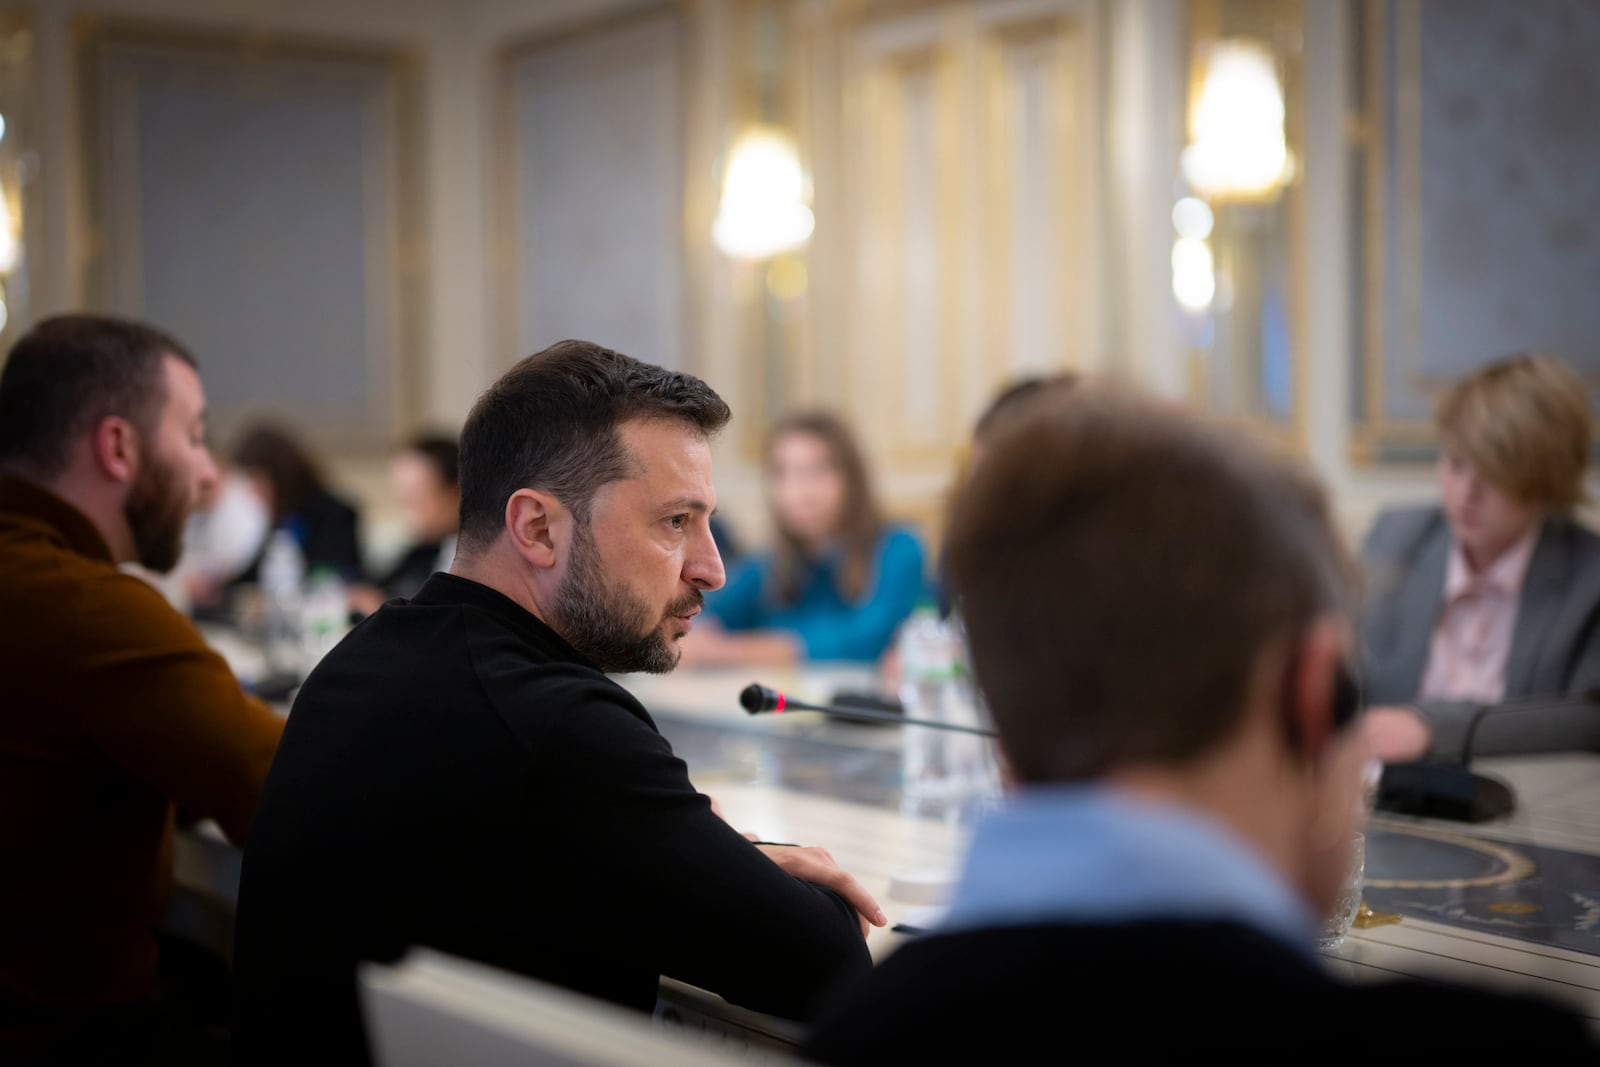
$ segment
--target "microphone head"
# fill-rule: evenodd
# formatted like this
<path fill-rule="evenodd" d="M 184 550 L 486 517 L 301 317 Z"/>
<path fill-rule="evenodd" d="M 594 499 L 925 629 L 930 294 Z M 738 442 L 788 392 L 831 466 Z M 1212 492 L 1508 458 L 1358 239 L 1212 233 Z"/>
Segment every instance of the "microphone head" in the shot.
<path fill-rule="evenodd" d="M 783 703 L 781 694 L 758 683 L 752 683 L 740 692 L 740 704 L 750 714 L 779 710 Z"/>

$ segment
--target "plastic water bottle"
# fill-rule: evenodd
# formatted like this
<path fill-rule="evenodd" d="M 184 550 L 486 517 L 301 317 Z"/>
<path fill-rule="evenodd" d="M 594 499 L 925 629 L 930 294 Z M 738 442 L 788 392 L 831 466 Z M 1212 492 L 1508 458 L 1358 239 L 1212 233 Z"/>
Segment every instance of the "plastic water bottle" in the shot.
<path fill-rule="evenodd" d="M 336 571 L 325 565 L 313 569 L 304 595 L 301 618 L 301 635 L 304 651 L 304 664 L 307 671 L 318 662 L 342 639 L 348 628 L 349 610 L 346 586 Z"/>
<path fill-rule="evenodd" d="M 305 667 L 302 638 L 304 558 L 298 542 L 290 531 L 281 529 L 271 534 L 259 571 L 261 588 L 265 603 L 265 650 L 269 669 L 278 672 L 300 675 Z"/>
<path fill-rule="evenodd" d="M 913 725 L 902 726 L 903 813 L 960 822 L 976 815 L 994 796 L 997 778 L 991 740 L 982 736 Z M 980 726 L 982 720 L 968 665 L 964 637 L 958 619 L 941 620 L 933 604 L 921 605 L 902 627 L 897 644 L 901 674 L 900 698 L 907 717 L 966 726 Z"/>

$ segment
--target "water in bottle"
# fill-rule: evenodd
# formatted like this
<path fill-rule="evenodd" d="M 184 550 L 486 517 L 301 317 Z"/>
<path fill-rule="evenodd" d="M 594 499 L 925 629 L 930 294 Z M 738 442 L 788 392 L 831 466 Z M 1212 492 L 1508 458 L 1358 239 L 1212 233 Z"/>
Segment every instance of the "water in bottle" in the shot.
<path fill-rule="evenodd" d="M 304 558 L 298 542 L 290 531 L 280 528 L 271 535 L 259 570 L 261 591 L 265 602 L 265 653 L 269 669 L 278 674 L 302 676 L 306 666 L 302 639 Z"/>
<path fill-rule="evenodd" d="M 975 816 L 995 797 L 997 778 L 991 740 L 981 736 L 908 724 L 902 728 L 903 810 L 905 814 L 964 822 Z M 967 660 L 965 645 L 958 620 L 941 620 L 932 605 L 920 608 L 903 626 L 898 641 L 901 680 L 900 696 L 907 718 L 978 727 L 983 723 Z"/>
<path fill-rule="evenodd" d="M 312 570 L 304 595 L 301 624 L 305 666 L 308 671 L 328 653 L 343 637 L 349 628 L 348 592 L 345 583 L 334 569 L 323 565 Z"/>

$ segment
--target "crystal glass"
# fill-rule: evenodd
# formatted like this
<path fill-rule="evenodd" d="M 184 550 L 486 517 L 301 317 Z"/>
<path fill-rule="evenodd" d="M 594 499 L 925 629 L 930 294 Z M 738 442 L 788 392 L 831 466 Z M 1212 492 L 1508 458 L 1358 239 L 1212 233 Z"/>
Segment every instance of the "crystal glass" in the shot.
<path fill-rule="evenodd" d="M 1324 949 L 1336 948 L 1342 945 L 1361 906 L 1364 886 L 1364 833 L 1353 834 L 1351 861 L 1349 871 L 1329 915 L 1325 918 L 1318 942 L 1318 947 Z"/>

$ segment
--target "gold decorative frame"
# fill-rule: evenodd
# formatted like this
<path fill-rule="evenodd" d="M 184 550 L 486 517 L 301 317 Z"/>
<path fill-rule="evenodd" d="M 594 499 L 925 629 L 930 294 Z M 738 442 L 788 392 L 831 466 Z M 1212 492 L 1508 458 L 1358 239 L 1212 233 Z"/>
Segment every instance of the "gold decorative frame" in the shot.
<path fill-rule="evenodd" d="M 495 56 L 493 82 L 492 138 L 488 244 L 493 308 L 491 335 L 496 355 L 489 368 L 495 374 L 529 353 L 522 352 L 518 310 L 524 266 L 519 238 L 522 213 L 519 192 L 524 181 L 519 160 L 521 141 L 516 119 L 515 85 L 519 64 L 541 51 L 665 18 L 674 18 L 679 22 L 682 68 L 688 71 L 691 54 L 688 16 L 694 0 L 649 0 L 620 8 L 611 8 L 595 15 L 578 16 L 530 35 L 518 36 L 500 46 Z M 688 322 L 689 259 L 686 248 L 680 267 L 683 271 L 684 341 L 693 333 Z M 687 116 L 679 116 L 679 123 L 687 138 Z M 694 362 L 685 344 L 686 362 Z"/>
<path fill-rule="evenodd" d="M 384 454 L 419 411 L 420 351 L 424 329 L 423 283 L 426 269 L 421 168 L 420 59 L 414 51 L 254 30 L 227 30 L 83 15 L 73 22 L 78 103 L 78 146 L 83 178 L 73 213 L 79 238 L 72 252 L 79 290 L 88 306 L 141 315 L 140 225 L 135 182 L 110 180 L 112 160 L 136 160 L 139 147 L 137 123 L 129 108 L 136 99 L 138 76 L 117 65 L 132 62 L 225 73 L 242 84 L 272 87 L 294 84 L 296 71 L 365 80 L 370 86 L 365 116 L 382 151 L 364 159 L 366 242 L 368 351 L 363 354 L 367 392 L 363 407 L 296 412 L 308 437 L 322 446 Z M 251 413 L 247 409 L 219 410 L 213 404 L 213 421 L 225 427 Z"/>
<path fill-rule="evenodd" d="M 1363 211 L 1358 222 L 1363 279 L 1358 330 L 1360 349 L 1351 360 L 1360 385 L 1354 396 L 1350 442 L 1351 461 L 1364 466 L 1430 460 L 1438 444 L 1430 417 L 1392 417 L 1387 408 L 1391 390 L 1398 385 L 1430 403 L 1457 379 L 1427 373 L 1421 363 L 1423 295 L 1422 242 L 1423 196 L 1422 0 L 1363 0 L 1359 61 L 1360 118 L 1346 133 L 1347 148 L 1361 154 Z M 1392 321 L 1400 352 L 1392 361 L 1386 343 L 1387 328 Z M 1392 268 L 1396 293 L 1392 307 L 1386 297 Z M 1387 180 L 1392 165 L 1395 202 L 1391 203 Z M 1584 376 L 1599 386 L 1600 378 L 1591 371 Z M 1392 119 L 1394 135 L 1391 143 L 1387 133 Z M 1393 230 L 1388 230 L 1392 207 Z"/>
<path fill-rule="evenodd" d="M 1309 203 L 1302 174 L 1294 174 L 1280 193 L 1282 204 L 1250 203 L 1244 209 L 1255 211 L 1280 210 L 1289 272 L 1283 288 L 1289 354 L 1290 393 L 1287 417 L 1276 418 L 1262 407 L 1256 394 L 1241 395 L 1236 386 L 1232 408 L 1215 412 L 1219 419 L 1247 430 L 1271 446 L 1302 455 L 1308 446 L 1309 367 L 1307 314 L 1310 280 L 1307 241 Z M 1278 59 L 1285 107 L 1285 138 L 1293 158 L 1303 162 L 1306 143 L 1306 94 L 1302 44 L 1286 48 L 1284 39 L 1299 40 L 1305 25 L 1304 0 L 1189 0 L 1186 54 L 1191 57 L 1184 114 L 1200 92 L 1203 69 L 1192 58 L 1200 42 L 1245 31 L 1264 40 Z M 1202 351 L 1185 347 L 1187 389 L 1191 399 L 1208 406 L 1211 391 Z M 1261 366 L 1255 366 L 1251 381 L 1259 385 Z"/>

